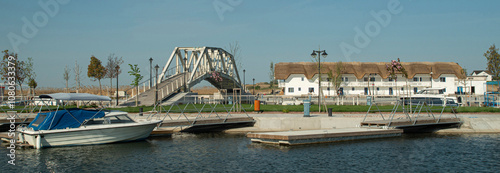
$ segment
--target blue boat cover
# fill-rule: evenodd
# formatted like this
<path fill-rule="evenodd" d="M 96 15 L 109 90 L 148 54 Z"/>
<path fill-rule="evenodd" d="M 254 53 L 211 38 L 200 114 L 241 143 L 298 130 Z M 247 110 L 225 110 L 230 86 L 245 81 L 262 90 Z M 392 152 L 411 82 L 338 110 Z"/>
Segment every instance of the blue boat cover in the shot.
<path fill-rule="evenodd" d="M 76 128 L 80 126 L 82 122 L 88 119 L 95 118 L 99 118 L 104 117 L 105 113 L 103 111 L 91 110 L 84 110 L 75 108 L 73 109 L 69 109 L 50 112 L 44 113 L 39 113 L 31 123 L 27 126 L 32 128 L 36 131 L 37 130 L 52 130 L 57 129 Z"/>

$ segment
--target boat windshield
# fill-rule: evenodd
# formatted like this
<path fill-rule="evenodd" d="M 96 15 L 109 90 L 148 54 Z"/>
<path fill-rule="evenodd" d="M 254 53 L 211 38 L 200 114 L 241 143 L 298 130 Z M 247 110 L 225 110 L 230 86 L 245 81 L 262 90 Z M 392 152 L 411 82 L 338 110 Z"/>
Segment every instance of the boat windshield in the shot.
<path fill-rule="evenodd" d="M 88 121 L 87 120 L 86 125 L 96 125 L 109 124 L 126 123 L 131 123 L 136 122 L 129 117 L 125 114 L 121 114 L 123 115 L 118 115 L 108 116 L 100 118 L 96 118 Z"/>

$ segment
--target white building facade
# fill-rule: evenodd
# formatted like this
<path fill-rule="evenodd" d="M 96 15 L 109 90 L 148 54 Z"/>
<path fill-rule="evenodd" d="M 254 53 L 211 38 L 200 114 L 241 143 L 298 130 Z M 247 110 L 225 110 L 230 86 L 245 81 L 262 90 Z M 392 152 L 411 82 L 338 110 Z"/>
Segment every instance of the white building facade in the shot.
<path fill-rule="evenodd" d="M 477 78 L 473 80 L 460 73 L 462 69 L 457 63 L 431 63 L 427 62 L 421 63 L 404 63 L 403 65 L 408 71 L 408 80 L 401 74 L 396 74 L 397 79 L 391 79 L 383 63 L 358 63 L 360 62 L 348 63 L 344 62 L 345 69 L 342 74 L 342 81 L 337 91 L 334 89 L 333 85 L 328 78 L 329 69 L 335 69 L 334 63 L 327 63 L 321 65 L 326 66 L 326 70 L 322 69 L 322 78 L 321 85 L 322 95 L 327 96 L 336 96 L 337 94 L 350 95 L 394 96 L 406 94 L 413 94 L 425 88 L 444 88 L 444 94 L 450 95 L 466 92 L 473 90 L 475 94 L 483 94 L 485 80 Z M 314 63 L 302 63 L 277 63 L 275 67 L 275 77 L 283 91 L 284 95 L 295 96 L 318 95 L 318 73 Z M 464 81 L 468 83 L 464 86 Z"/>

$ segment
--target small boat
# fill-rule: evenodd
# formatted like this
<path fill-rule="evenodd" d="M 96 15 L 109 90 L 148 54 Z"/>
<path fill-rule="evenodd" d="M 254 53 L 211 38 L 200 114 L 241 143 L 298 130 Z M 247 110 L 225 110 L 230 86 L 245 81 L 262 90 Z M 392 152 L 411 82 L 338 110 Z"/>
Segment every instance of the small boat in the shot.
<path fill-rule="evenodd" d="M 411 104 L 413 105 L 422 104 L 424 103 L 430 106 L 457 106 L 458 102 L 456 97 L 445 97 L 444 92 L 445 88 L 425 88 L 415 94 L 411 96 L 403 96 L 399 99 L 403 101 L 405 105 Z"/>
<path fill-rule="evenodd" d="M 136 121 L 129 117 L 126 112 L 118 111 L 113 111 L 105 112 L 102 108 L 97 110 L 87 110 L 75 108 L 70 109 L 66 109 L 63 104 L 63 109 L 59 110 L 59 105 L 55 111 L 45 112 L 40 112 L 28 126 L 22 127 L 18 127 L 17 132 L 19 132 L 19 142 L 26 143 L 36 148 L 84 145 L 102 144 L 120 142 L 124 142 L 140 140 L 147 138 L 154 129 L 162 121 Z M 40 95 L 40 98 L 50 98 L 61 101 L 110 101 L 110 97 L 81 93 L 58 93 L 54 94 Z"/>

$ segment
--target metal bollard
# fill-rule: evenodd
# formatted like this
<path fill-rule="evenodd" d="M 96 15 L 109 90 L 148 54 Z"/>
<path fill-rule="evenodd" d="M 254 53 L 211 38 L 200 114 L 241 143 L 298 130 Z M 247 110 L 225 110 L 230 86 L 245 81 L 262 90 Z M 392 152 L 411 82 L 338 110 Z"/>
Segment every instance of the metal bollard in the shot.
<path fill-rule="evenodd" d="M 331 117 L 332 117 L 332 109 L 334 108 L 328 108 L 328 116 Z"/>
<path fill-rule="evenodd" d="M 139 108 L 139 116 L 143 116 L 143 108 L 141 108 L 143 107 Z"/>

